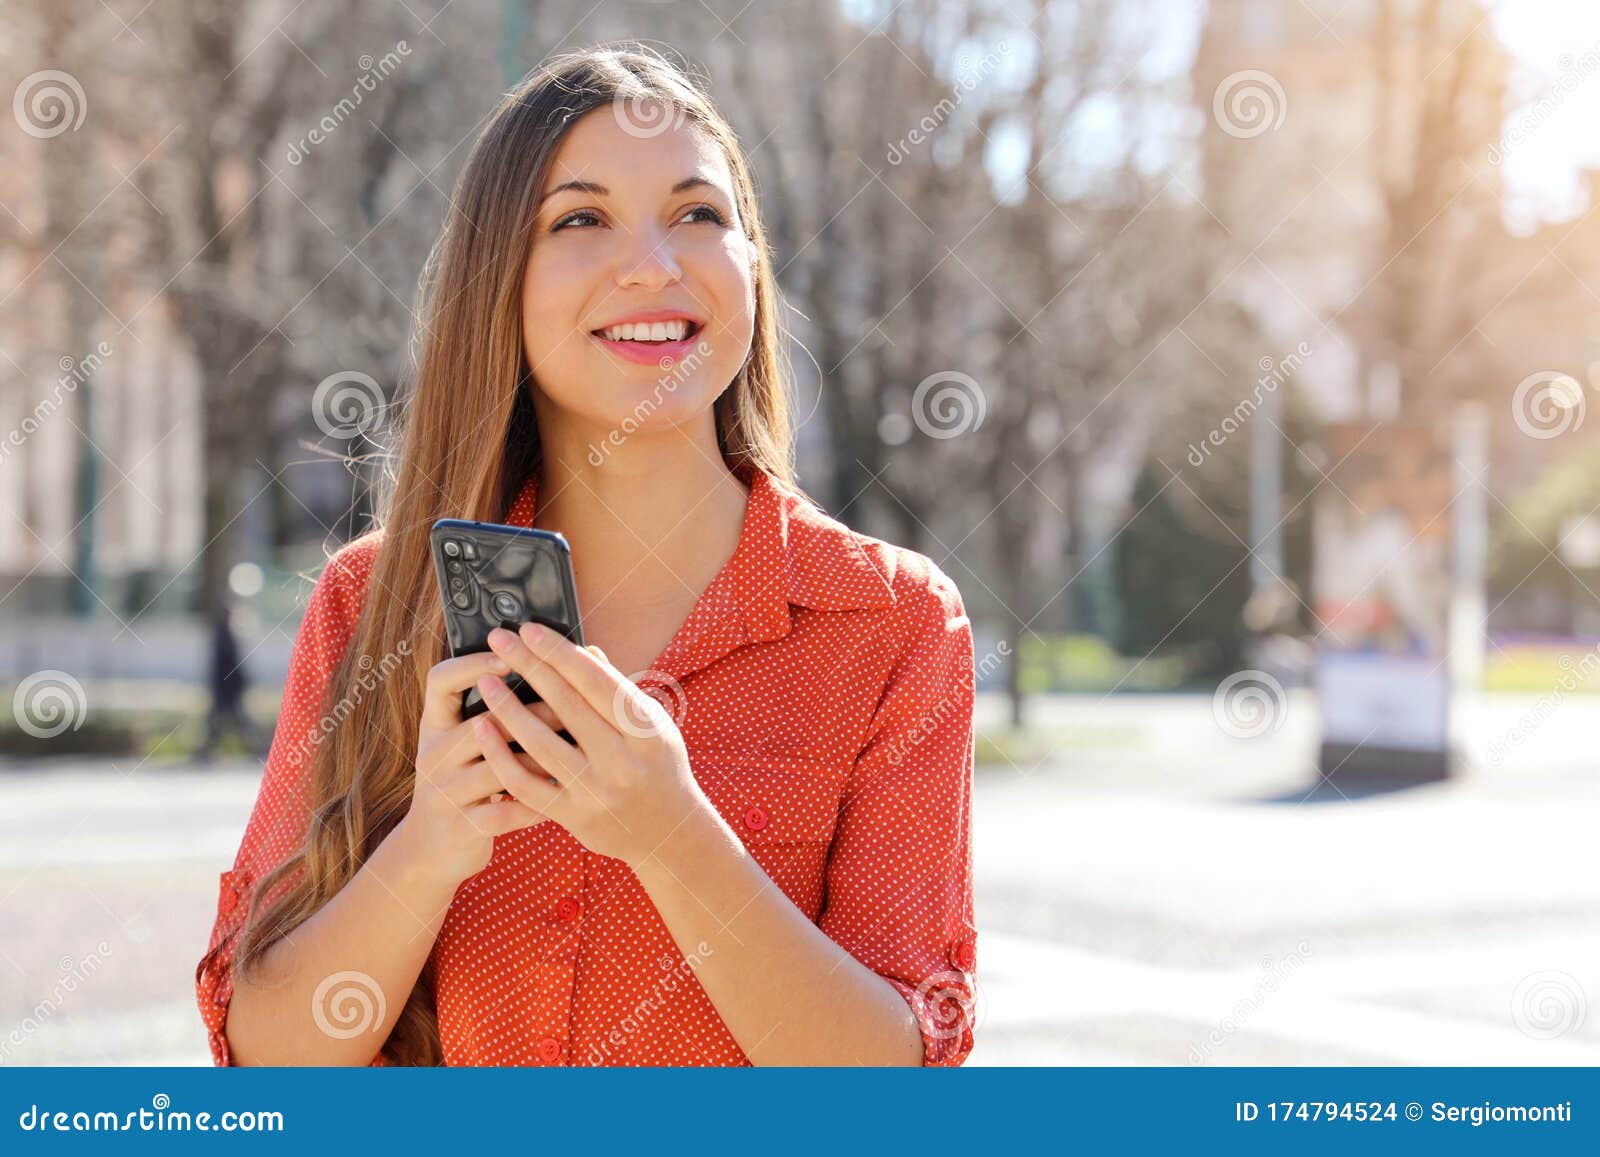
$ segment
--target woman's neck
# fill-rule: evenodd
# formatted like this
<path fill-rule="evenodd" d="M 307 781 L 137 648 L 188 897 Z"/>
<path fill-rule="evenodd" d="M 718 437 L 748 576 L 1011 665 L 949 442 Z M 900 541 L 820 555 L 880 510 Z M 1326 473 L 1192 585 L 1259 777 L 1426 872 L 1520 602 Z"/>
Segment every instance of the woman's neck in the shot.
<path fill-rule="evenodd" d="M 738 547 L 749 490 L 726 466 L 712 436 L 710 449 L 679 429 L 659 434 L 634 434 L 596 466 L 586 452 L 568 452 L 545 443 L 534 527 L 563 533 L 571 546 L 581 608 L 614 602 L 636 609 L 655 604 L 673 605 L 704 589 Z"/>

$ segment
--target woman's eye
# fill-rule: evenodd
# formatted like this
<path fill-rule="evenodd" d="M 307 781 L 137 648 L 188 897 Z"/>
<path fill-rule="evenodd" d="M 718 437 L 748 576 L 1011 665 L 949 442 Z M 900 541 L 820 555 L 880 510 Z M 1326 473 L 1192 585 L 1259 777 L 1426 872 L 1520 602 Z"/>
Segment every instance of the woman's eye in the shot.
<path fill-rule="evenodd" d="M 693 218 L 697 214 L 703 214 L 707 216 L 699 217 L 698 220 L 711 222 L 720 225 L 725 225 L 725 220 L 718 210 L 709 205 L 702 205 L 694 208 L 685 214 L 685 219 Z"/>
<path fill-rule="evenodd" d="M 581 223 L 588 224 L 598 223 L 598 217 L 594 212 L 587 210 L 579 210 L 559 218 L 551 227 L 552 232 L 560 230 L 572 224 L 577 224 Z"/>
<path fill-rule="evenodd" d="M 571 226 L 592 226 L 600 223 L 598 214 L 591 210 L 578 210 L 563 216 L 553 223 L 550 232 L 556 232 Z M 686 212 L 681 220 L 712 223 L 725 226 L 726 222 L 722 214 L 711 205 L 700 205 Z"/>

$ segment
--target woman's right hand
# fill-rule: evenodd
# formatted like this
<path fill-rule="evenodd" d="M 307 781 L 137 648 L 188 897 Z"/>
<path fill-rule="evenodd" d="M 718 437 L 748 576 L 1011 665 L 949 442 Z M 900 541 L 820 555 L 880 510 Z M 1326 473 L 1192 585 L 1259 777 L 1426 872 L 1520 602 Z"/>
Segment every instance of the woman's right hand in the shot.
<path fill-rule="evenodd" d="M 498 780 L 484 758 L 470 721 L 461 719 L 462 695 L 486 674 L 507 675 L 510 667 L 493 652 L 484 651 L 443 660 L 429 669 L 419 729 L 411 809 L 394 830 L 424 869 L 456 885 L 485 868 L 493 855 L 493 837 L 540 823 L 547 817 L 502 793 Z"/>

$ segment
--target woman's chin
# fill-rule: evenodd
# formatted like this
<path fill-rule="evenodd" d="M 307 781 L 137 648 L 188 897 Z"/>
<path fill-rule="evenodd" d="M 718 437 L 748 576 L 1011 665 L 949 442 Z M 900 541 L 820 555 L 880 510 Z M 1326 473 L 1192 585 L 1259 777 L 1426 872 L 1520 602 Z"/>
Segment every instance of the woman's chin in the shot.
<path fill-rule="evenodd" d="M 620 383 L 607 390 L 603 405 L 597 406 L 594 396 L 583 399 L 582 410 L 584 417 L 592 424 L 612 432 L 617 439 L 633 436 L 645 437 L 662 434 L 707 417 L 716 397 L 693 382 L 681 383 L 674 392 L 663 389 L 652 379 L 641 383 Z"/>

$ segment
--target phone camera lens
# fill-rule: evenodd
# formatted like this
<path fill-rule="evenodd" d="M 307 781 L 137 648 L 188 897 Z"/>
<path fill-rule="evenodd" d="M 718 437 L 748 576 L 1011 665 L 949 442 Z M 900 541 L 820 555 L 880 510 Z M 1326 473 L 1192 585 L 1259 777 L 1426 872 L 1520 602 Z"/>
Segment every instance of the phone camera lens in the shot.
<path fill-rule="evenodd" d="M 493 599 L 493 606 L 496 613 L 503 619 L 514 620 L 518 618 L 521 610 L 520 602 L 509 593 L 501 592 L 495 595 Z"/>
<path fill-rule="evenodd" d="M 452 602 L 459 608 L 465 610 L 470 609 L 472 605 L 472 599 L 470 594 L 465 591 L 460 591 L 454 595 Z"/>
<path fill-rule="evenodd" d="M 460 556 L 461 552 L 461 546 L 456 540 L 446 540 L 443 545 L 443 550 L 446 555 L 452 558 L 456 558 Z"/>
<path fill-rule="evenodd" d="M 453 574 L 460 574 L 463 570 L 463 565 L 459 560 L 453 559 L 447 560 L 447 569 Z"/>

